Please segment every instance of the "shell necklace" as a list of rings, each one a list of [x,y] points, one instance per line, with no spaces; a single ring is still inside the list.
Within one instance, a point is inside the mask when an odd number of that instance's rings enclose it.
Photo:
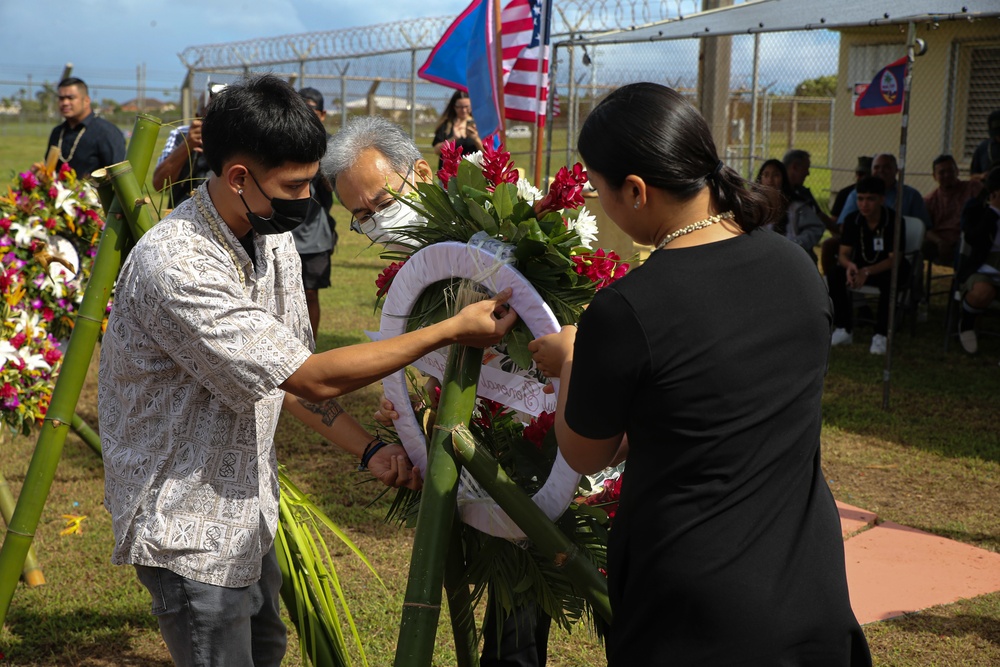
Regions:
[[[73,142],[68,156],[64,158],[62,155],[62,148],[63,140],[66,129],[64,125],[60,132],[58,144],[59,158],[62,162],[67,163],[73,159],[79,143],[87,128],[83,126]]]
[[[661,249],[669,243],[679,237],[709,226],[718,222],[725,220],[734,220],[734,215],[732,211],[727,211],[696,222],[679,229],[667,235],[657,244],[656,249]]]
[[[203,191],[201,187],[194,191],[194,199],[200,215],[206,220],[215,238],[226,251],[229,255],[235,267],[242,287],[246,289],[246,280],[240,264],[231,244],[225,237],[214,218],[207,210],[201,198]]]

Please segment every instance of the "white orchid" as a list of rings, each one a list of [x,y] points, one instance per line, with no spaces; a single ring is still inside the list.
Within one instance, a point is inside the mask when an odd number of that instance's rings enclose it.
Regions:
[[[581,240],[581,244],[588,249],[593,249],[593,243],[597,240],[598,228],[596,221],[596,217],[588,211],[586,207],[582,207],[579,211],[576,220],[569,220],[569,228],[577,233]]]
[[[519,178],[516,184],[518,197],[530,204],[533,204],[542,198],[542,194],[540,190],[531,184],[529,180],[525,178]]]
[[[13,347],[9,340],[3,339],[0,342],[0,357],[3,361],[4,367],[9,362],[16,362],[20,357],[18,353],[18,349]]]
[[[482,151],[477,151],[470,154],[463,155],[463,159],[467,160],[476,166],[480,171],[483,167],[483,155]]]
[[[42,354],[28,354],[28,348],[26,346],[19,351],[21,352],[20,356],[25,365],[23,370],[32,371],[36,370],[51,371],[52,369],[51,365],[47,362]]]
[[[45,241],[47,235],[44,229],[41,225],[41,218],[37,216],[31,216],[26,220],[24,224],[16,222],[11,223],[10,228],[10,232],[13,237],[16,244],[21,247],[28,248],[31,246],[31,242],[36,239]]]
[[[62,210],[71,217],[75,217],[77,209],[79,203],[76,199],[72,197],[73,191],[64,187],[61,182],[56,181],[55,186],[57,193],[55,203],[55,207]]]

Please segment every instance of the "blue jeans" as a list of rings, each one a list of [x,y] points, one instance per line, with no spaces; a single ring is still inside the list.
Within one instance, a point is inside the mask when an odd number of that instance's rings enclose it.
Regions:
[[[152,614],[157,617],[162,636],[177,667],[279,667],[286,650],[286,629],[279,615],[279,593],[282,581],[274,546],[262,560],[262,573],[259,581],[251,586],[236,588],[221,587],[194,581],[163,568],[135,566],[139,580],[152,595]]]

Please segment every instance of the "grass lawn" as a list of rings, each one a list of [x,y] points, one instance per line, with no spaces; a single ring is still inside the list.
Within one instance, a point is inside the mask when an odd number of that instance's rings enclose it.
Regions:
[[[866,330],[859,329],[857,345],[833,350],[824,399],[823,453],[825,474],[836,498],[879,513],[879,517],[994,551],[1000,550],[1000,412],[996,408],[1000,339],[982,339],[980,355],[970,358],[953,345],[949,354],[943,351],[944,302],[941,297],[931,303],[930,322],[918,325],[915,337],[906,329],[895,339],[890,412],[881,410],[883,358],[868,355]],[[108,563],[113,541],[109,516],[103,507],[102,461],[71,433],[34,540],[48,583],[36,589],[18,588],[0,638],[3,664],[46,666],[170,666],[170,662],[149,609],[149,598],[131,569]],[[287,418],[281,421],[276,437],[279,458],[302,489],[307,490],[373,561],[387,587],[381,588],[345,548],[336,551],[338,573],[347,593],[372,666],[391,665],[412,544],[412,531],[383,523],[388,498],[371,502],[379,489],[355,470],[356,461]],[[1000,592],[865,626],[877,666],[1000,665]],[[337,210],[342,244],[333,257],[333,287],[322,292],[322,323],[318,346],[327,349],[365,341],[364,330],[377,328],[374,279],[386,263],[347,230],[347,216]],[[590,667],[603,664],[603,649],[584,626],[567,633],[554,627],[549,647],[550,667]],[[3,442],[0,468],[17,494],[21,488],[35,440],[18,438]],[[380,391],[375,386],[347,395],[343,405],[365,422],[372,413]],[[96,428],[96,356],[77,411]],[[444,614],[434,664],[453,665],[455,659]],[[65,514],[87,515],[82,534],[60,536]],[[0,175],[23,169],[27,163],[8,160],[15,152],[3,141]],[[293,632],[285,665],[302,665]]]

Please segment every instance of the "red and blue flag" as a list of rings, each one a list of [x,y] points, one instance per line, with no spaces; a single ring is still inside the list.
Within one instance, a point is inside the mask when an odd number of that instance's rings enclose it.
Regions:
[[[485,137],[498,131],[500,127],[496,53],[493,0],[474,0],[445,32],[418,73],[421,78],[449,87],[467,91],[472,101],[473,113],[481,136]],[[548,89],[549,28],[551,12],[551,0],[509,0],[501,11],[501,39],[505,117],[512,120],[541,122],[544,118]]]
[[[854,110],[854,116],[866,116],[901,113],[903,108],[904,88],[904,81],[908,60],[905,56],[883,68],[878,72],[862,94],[856,100]]]

